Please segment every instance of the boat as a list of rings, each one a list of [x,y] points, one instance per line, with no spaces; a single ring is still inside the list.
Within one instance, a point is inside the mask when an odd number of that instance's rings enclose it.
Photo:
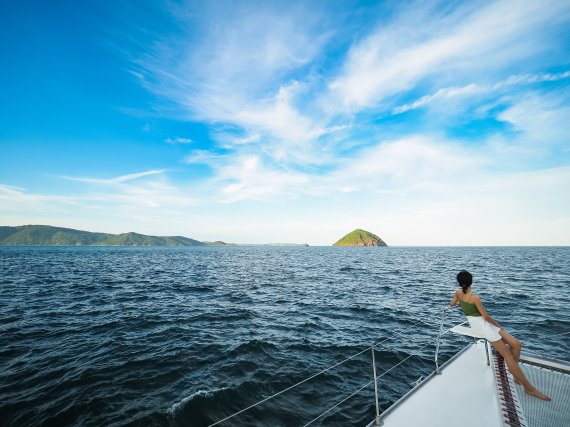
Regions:
[[[375,399],[375,417],[364,427],[458,427],[570,427],[570,362],[540,355],[522,353],[519,362],[522,370],[531,383],[551,397],[552,401],[545,401],[526,394],[521,385],[516,384],[503,359],[484,338],[480,336],[463,322],[444,329],[444,321],[448,308],[441,313],[434,357],[434,369],[430,374],[419,379],[412,388],[384,411],[380,412],[378,390],[382,377],[415,355],[414,352],[378,376],[376,353],[379,347],[390,338],[386,338],[347,358],[289,387],[210,425],[237,425],[229,421],[237,416],[367,352],[372,354],[372,379],[350,395],[306,423],[305,427],[313,424],[368,387],[373,387]],[[453,334],[468,341],[463,347],[443,364],[439,366],[439,354],[444,337],[449,334]],[[434,342],[429,342],[418,348],[424,348]],[[557,335],[567,335],[569,331]],[[410,327],[418,324],[420,320]]]
[[[377,412],[376,418],[366,427],[382,426],[387,427],[431,426],[448,427],[456,426],[469,427],[559,427],[570,426],[570,362],[521,354],[519,363],[526,377],[545,394],[551,396],[552,401],[545,401],[526,394],[521,385],[516,384],[503,359],[488,342],[468,327],[464,326],[466,322],[446,330],[440,329],[436,350],[434,371],[382,413]],[[447,332],[470,338],[472,342],[468,344],[441,366],[437,365],[440,340]]]

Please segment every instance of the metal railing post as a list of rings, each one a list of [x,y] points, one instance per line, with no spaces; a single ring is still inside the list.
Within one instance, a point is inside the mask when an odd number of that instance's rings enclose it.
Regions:
[[[372,354],[373,376],[374,381],[375,403],[375,411],[376,409],[375,424],[376,426],[380,426],[384,424],[380,421],[379,406],[378,392],[377,379],[376,369],[375,356],[375,352],[374,345],[372,345],[371,350]]]
[[[435,358],[434,357],[436,368],[436,374],[441,374],[441,371],[439,367],[438,358],[439,349],[440,341],[442,335],[444,319],[444,315],[447,310],[447,307],[442,310],[440,326],[436,347]]]

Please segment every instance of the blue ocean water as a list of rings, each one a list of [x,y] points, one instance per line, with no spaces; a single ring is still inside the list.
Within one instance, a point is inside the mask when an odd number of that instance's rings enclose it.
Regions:
[[[368,348],[374,341],[385,340],[376,355],[379,373],[414,355],[379,380],[380,403],[383,410],[409,389],[414,381],[432,370],[439,315],[456,289],[454,276],[459,269],[469,269],[475,276],[474,291],[481,296],[488,312],[508,331],[524,341],[526,351],[566,360],[570,355],[570,324],[567,294],[570,287],[570,248],[424,248],[238,247],[159,248],[105,247],[0,247],[0,425],[165,426],[206,426]],[[231,426],[296,426],[305,425],[372,380],[371,352],[366,351],[353,359],[220,425]],[[364,425],[374,417],[374,388],[370,385],[311,424],[329,426]],[[442,361],[451,356],[469,341],[448,335],[442,342]],[[447,326],[463,320],[456,310],[446,317]]]

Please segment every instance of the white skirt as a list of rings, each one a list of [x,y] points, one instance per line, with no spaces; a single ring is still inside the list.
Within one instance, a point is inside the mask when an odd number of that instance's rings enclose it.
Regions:
[[[501,339],[499,332],[500,328],[490,323],[481,316],[466,316],[471,328],[477,333],[490,342],[494,342]]]

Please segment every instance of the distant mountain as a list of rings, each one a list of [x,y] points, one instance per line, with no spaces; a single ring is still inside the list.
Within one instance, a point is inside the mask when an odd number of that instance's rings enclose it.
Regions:
[[[370,232],[360,229],[356,229],[343,237],[333,244],[333,246],[388,246],[381,238]]]
[[[0,245],[35,245],[58,246],[208,246],[212,245],[219,246],[228,245],[220,241],[211,243],[198,241],[190,238],[179,236],[170,236],[166,237],[145,235],[131,232],[120,234],[95,233],[67,228],[56,227],[44,225],[27,225],[23,226],[0,226]]]

